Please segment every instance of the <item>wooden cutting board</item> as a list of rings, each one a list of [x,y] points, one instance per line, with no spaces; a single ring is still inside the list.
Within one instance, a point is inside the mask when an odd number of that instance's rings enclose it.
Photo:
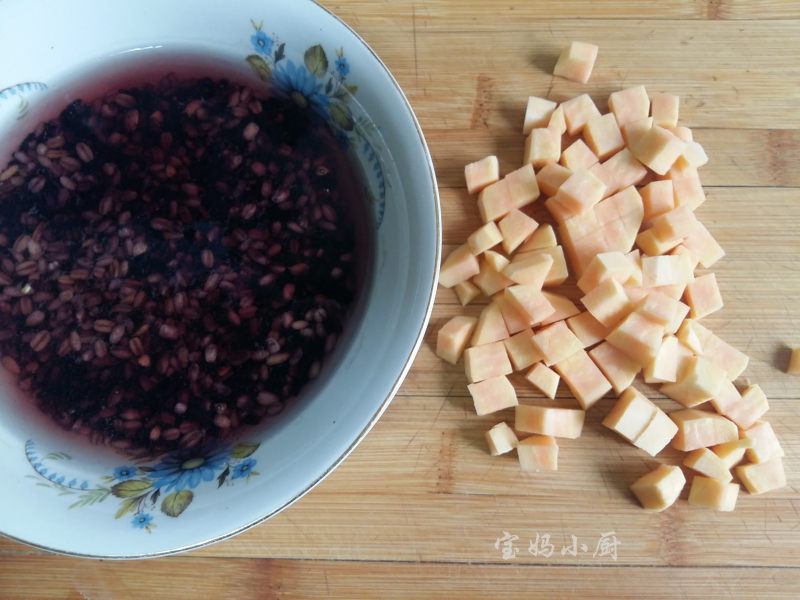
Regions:
[[[178,557],[133,563],[93,563],[49,555],[0,539],[0,598],[300,598],[428,598],[541,596],[557,598],[797,598],[800,593],[800,377],[785,375],[788,346],[800,346],[800,4],[788,0],[636,2],[622,0],[510,1],[331,0],[323,2],[371,43],[402,85],[426,133],[439,178],[446,252],[480,224],[473,201],[463,188],[463,164],[496,153],[505,172],[520,164],[523,140],[520,131],[527,95],[540,95],[559,101],[587,91],[602,108],[610,92],[633,84],[681,96],[681,122],[690,127],[711,158],[700,173],[709,199],[697,212],[728,253],[715,269],[726,307],[706,320],[708,326],[751,357],[746,376],[763,387],[772,406],[768,416],[784,447],[788,487],[762,496],[741,495],[734,513],[721,513],[690,506],[685,493],[675,506],[657,515],[641,510],[627,486],[659,462],[676,463],[681,457],[668,449],[656,461],[599,425],[614,399],[604,399],[589,412],[582,439],[561,442],[558,473],[522,474],[514,456],[489,457],[482,432],[508,414],[476,417],[461,368],[444,364],[432,353],[437,328],[453,314],[477,314],[481,306],[460,307],[451,291],[440,289],[427,336],[406,382],[380,422],[346,462],[315,490],[272,520],[228,541]],[[550,76],[559,49],[575,38],[601,46],[591,83],[582,86]],[[520,387],[522,402],[543,403],[532,388]],[[575,406],[563,387],[555,404]]]

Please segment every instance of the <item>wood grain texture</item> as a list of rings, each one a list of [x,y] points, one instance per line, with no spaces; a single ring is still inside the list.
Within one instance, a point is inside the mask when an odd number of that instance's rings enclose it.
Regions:
[[[610,92],[634,84],[681,95],[681,121],[690,126],[712,159],[700,172],[709,199],[697,212],[727,251],[715,268],[726,308],[705,320],[710,328],[751,356],[746,376],[763,387],[771,402],[769,417],[783,445],[789,486],[762,496],[741,495],[734,513],[720,513],[689,506],[686,490],[676,505],[658,515],[642,511],[629,491],[629,483],[661,461],[677,465],[681,455],[669,449],[653,460],[599,424],[614,402],[609,396],[589,411],[582,438],[562,441],[558,473],[522,474],[514,456],[489,457],[482,432],[513,412],[476,417],[461,366],[446,365],[433,354],[437,328],[453,314],[478,314],[482,301],[462,309],[451,290],[440,289],[429,330],[409,376],[380,422],[342,466],[313,491],[273,519],[230,540],[177,557],[128,563],[92,562],[49,554],[0,538],[0,598],[331,598],[475,598],[541,595],[557,598],[796,598],[800,583],[800,378],[783,374],[789,346],[800,345],[800,52],[800,3],[780,0],[683,0],[641,3],[621,0],[508,1],[446,0],[334,0],[321,2],[354,28],[373,46],[403,87],[426,133],[440,182],[445,251],[453,248],[480,224],[473,200],[463,188],[463,165],[493,152],[506,172],[519,165],[523,141],[519,131],[528,94],[561,100],[585,91],[603,108]],[[582,86],[550,76],[560,47],[575,38],[601,46],[591,83]],[[576,406],[563,384],[555,401],[547,400],[515,376],[522,403]],[[601,537],[613,531],[616,557],[594,552]],[[518,553],[506,559],[496,541],[508,532]],[[668,410],[678,406],[648,389],[657,404]],[[574,537],[588,549],[561,553]],[[564,292],[578,298],[574,286]],[[540,205],[533,212],[547,218]]]

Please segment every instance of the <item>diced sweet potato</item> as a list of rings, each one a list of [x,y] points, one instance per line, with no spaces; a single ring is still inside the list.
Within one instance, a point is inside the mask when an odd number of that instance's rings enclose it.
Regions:
[[[786,373],[793,374],[800,373],[800,348],[796,348],[791,351],[790,359],[786,369]]]
[[[666,179],[651,182],[639,190],[643,201],[644,209],[644,217],[645,221],[650,221],[656,217],[673,209],[674,205],[673,185],[671,180]]]
[[[553,74],[578,83],[587,83],[590,77],[599,49],[597,45],[578,41],[573,41],[561,52],[554,68]]]
[[[682,155],[682,156],[688,165],[696,169],[706,165],[709,159],[702,145],[695,141],[689,140],[683,140],[688,142]]]
[[[784,456],[784,452],[774,431],[770,423],[765,421],[758,421],[753,425],[742,432],[742,437],[753,440],[753,447],[746,449],[747,458],[754,463],[760,463],[765,462],[773,458]]]
[[[525,253],[521,254],[504,269],[503,274],[516,283],[524,285],[530,285],[541,289],[550,272],[554,260],[550,254],[542,252],[534,252],[529,254]]]
[[[480,289],[470,281],[466,280],[458,283],[453,286],[453,288],[462,306],[469,304],[473,300],[480,294]]]
[[[538,287],[527,285],[514,285],[504,289],[505,296],[509,302],[527,322],[528,326],[537,324],[553,313],[555,309],[546,299]]]
[[[524,405],[516,405],[515,410],[515,429],[523,432],[575,439],[581,436],[585,415],[584,410]]]
[[[577,282],[578,288],[586,294],[595,288],[601,283],[606,280],[611,279],[623,284],[630,279],[634,272],[635,268],[634,262],[624,253],[619,251],[601,253],[595,256],[588,265]]]
[[[660,391],[674,400],[687,407],[692,407],[714,398],[718,393],[726,379],[725,371],[704,357],[700,356],[695,356],[688,360],[684,369],[678,374],[678,380],[674,383],[666,383],[661,386]]]
[[[700,319],[719,310],[723,307],[723,303],[719,288],[714,273],[707,273],[687,283],[685,297],[690,308],[692,318],[696,319]]]
[[[747,464],[736,467],[736,473],[750,494],[759,494],[783,487],[787,484],[782,460],[779,456],[766,461],[754,464]]]
[[[739,484],[733,483],[728,483],[707,477],[698,475],[693,478],[689,494],[688,502],[693,505],[711,508],[716,510],[728,512],[734,510],[740,488]]]
[[[655,125],[658,125],[667,128],[672,128],[676,127],[679,114],[679,96],[668,94],[655,94],[651,100],[651,110]]]
[[[723,482],[730,482],[732,478],[729,468],[719,456],[707,448],[700,448],[689,453],[684,459],[683,464],[691,468],[702,475],[716,479]]]
[[[559,321],[541,329],[535,333],[532,340],[534,345],[540,354],[545,365],[550,366],[581,350],[582,346],[577,337],[573,334],[564,321]]]
[[[652,221],[652,228],[655,235],[662,242],[678,239],[682,239],[691,233],[697,221],[697,219],[693,212],[686,206],[678,206],[656,217]]]
[[[565,296],[556,293],[543,290],[543,294],[550,304],[555,308],[555,312],[543,320],[540,325],[545,326],[558,321],[564,320],[581,312],[577,305]]]
[[[515,334],[529,328],[531,324],[528,321],[528,317],[522,313],[506,298],[504,294],[498,294],[493,300],[499,307],[507,328],[510,334]]]
[[[450,288],[459,282],[464,281],[479,273],[480,269],[477,259],[468,246],[465,244],[458,247],[451,252],[445,260],[441,267],[440,271],[439,282],[443,287]]]
[[[661,464],[654,470],[637,479],[631,486],[632,491],[639,501],[643,508],[656,511],[663,511],[674,503],[678,498],[686,482],[684,474],[679,466]]]
[[[634,307],[620,283],[614,279],[607,279],[582,297],[581,302],[586,308],[599,322],[608,327],[613,327],[629,314]]]
[[[580,169],[588,169],[598,163],[598,158],[586,144],[583,140],[579,139],[562,151],[560,163],[570,170],[574,171]]]
[[[560,375],[584,410],[589,408],[612,389],[612,386],[592,360],[586,351],[581,348],[576,352],[572,353],[554,364],[554,368]],[[575,337],[576,342],[579,343]]]
[[[685,147],[685,143],[668,130],[655,124],[641,135],[629,140],[629,147],[634,157],[659,175],[665,175],[680,156]]]
[[[756,423],[769,409],[768,401],[765,394],[759,385],[755,384],[748,387],[742,394],[738,402],[735,402],[724,410],[720,412],[733,421],[742,429],[747,429]]]
[[[694,319],[686,319],[681,326],[677,333],[678,338],[695,352],[703,355],[709,360],[724,370],[728,379],[732,380],[738,377],[745,369],[749,361],[747,356],[726,342]]]
[[[546,128],[534,128],[527,137],[525,143],[523,159],[523,163],[531,164],[537,168],[542,167],[548,163],[557,163],[561,154],[561,137],[554,129]]]
[[[684,285],[691,279],[692,273],[688,258],[683,255],[663,255],[661,256],[646,256],[642,257],[642,283],[643,287],[653,287],[671,285],[677,284]]]
[[[524,377],[549,398],[554,399],[556,394],[560,378],[557,373],[540,362],[537,362]]]
[[[587,311],[579,314],[573,317],[566,319],[568,325],[573,332],[579,339],[584,348],[591,346],[603,340],[609,332],[608,328],[598,321]]]
[[[590,118],[601,115],[596,106],[588,94],[582,94],[566,101],[560,104],[564,112],[568,135],[575,135],[581,132]]]
[[[633,144],[653,127],[653,118],[651,117],[644,118],[629,122],[621,126],[621,130],[624,138],[629,147]]]
[[[606,188],[605,184],[587,169],[580,169],[573,172],[570,176],[559,188],[556,196],[567,210],[573,215],[582,213],[596,204],[604,197]]]
[[[515,371],[519,371],[526,368],[542,359],[541,354],[533,343],[533,332],[529,329],[525,329],[503,341]]]
[[[730,469],[737,465],[745,456],[746,449],[753,447],[754,443],[752,439],[744,438],[712,446],[711,450],[721,459],[728,469]]]
[[[650,111],[650,100],[645,88],[642,84],[611,93],[608,102],[609,108],[614,115],[619,125],[621,126],[629,122],[648,118]]]
[[[493,247],[503,241],[503,237],[495,222],[491,221],[485,224],[468,236],[467,243],[472,253],[476,256]]]
[[[598,117],[596,116],[589,119],[584,128],[583,135],[588,145],[599,160],[604,160],[620,150],[624,147],[624,141],[617,122],[613,114],[609,113]]]
[[[531,130],[535,128],[546,127],[553,113],[557,106],[556,102],[546,99],[534,96],[529,96],[524,117],[523,130],[524,135],[529,134]]]
[[[691,129],[685,126],[677,126],[669,128],[678,138],[688,143],[693,141],[693,134]]]
[[[467,189],[470,194],[474,194],[479,192],[488,185],[493,183],[499,180],[499,163],[496,156],[490,155],[476,162],[470,163],[465,166],[465,177]]]
[[[566,132],[566,123],[564,115],[563,107],[559,105],[552,113],[546,126],[559,134],[557,135],[563,136]]]
[[[506,339],[509,335],[504,321],[497,304],[491,301],[482,311],[479,317],[470,342],[471,346],[477,346]]]
[[[637,373],[641,370],[641,366],[637,363],[633,361],[626,355],[607,342],[603,342],[589,351],[589,355],[597,365],[613,387],[615,393],[620,394],[632,384]]]
[[[640,392],[632,387],[628,387],[621,395],[608,415],[603,419],[602,424],[620,435],[631,443],[639,437],[660,409]]]
[[[556,162],[551,162],[543,166],[536,176],[538,185],[541,192],[549,196],[554,195],[562,184],[571,175],[572,171]]]
[[[636,306],[637,310],[642,314],[657,323],[666,327],[673,323],[676,313],[684,314],[680,307],[681,302],[661,292],[651,290]]]
[[[737,440],[738,436],[738,429],[733,422],[717,414],[692,408],[689,408],[669,413],[669,417],[678,425],[678,433],[672,441],[672,446],[678,450],[689,451]]]
[[[676,206],[685,206],[691,210],[695,210],[706,201],[705,193],[702,187],[697,169],[688,163],[688,161],[681,155],[675,161],[668,171],[667,176],[673,183],[674,198]]]
[[[664,328],[638,312],[634,310],[606,336],[606,340],[639,364],[644,367],[654,359],[659,348],[663,337]]]
[[[480,191],[477,202],[480,215],[484,223],[497,220],[505,216],[513,207],[513,202],[508,181],[504,178],[496,182],[489,185]]]
[[[506,180],[511,201],[511,206],[518,209],[530,204],[538,198],[540,194],[535,172],[532,164],[524,164],[523,166],[507,174],[504,179]]]
[[[519,252],[526,252],[554,247],[558,245],[554,230],[550,224],[541,224],[521,247],[520,246]]]
[[[636,244],[647,256],[655,256],[665,254],[682,243],[682,238],[677,238],[665,241],[659,240],[655,234],[655,230],[651,228],[640,232],[636,238]]]
[[[659,409],[639,436],[633,440],[633,444],[647,453],[651,456],[655,456],[668,445],[675,436],[678,429],[674,422],[665,413]]]
[[[464,351],[471,335],[477,323],[477,318],[469,316],[454,316],[438,330],[437,337],[436,354],[444,360],[452,364],[456,364]]]
[[[634,157],[628,148],[624,148],[602,163],[593,167],[593,172],[606,186],[606,194],[610,196],[630,186],[640,184],[648,173],[646,167]]]
[[[546,435],[532,435],[520,441],[517,447],[518,456],[521,468],[525,471],[557,471],[558,446],[554,437]]]
[[[512,209],[508,214],[499,221],[498,227],[503,237],[502,244],[505,251],[510,254],[534,232],[538,225],[536,221],[518,209]]]
[[[474,404],[477,415],[481,416],[499,411],[503,409],[518,405],[518,401],[514,387],[504,375],[489,378],[479,382],[468,384],[468,390],[473,399]]]
[[[472,278],[472,281],[485,295],[490,297],[496,293],[515,283],[501,273],[496,271],[485,259],[480,262],[479,273]]]
[[[683,240],[682,245],[697,257],[700,264],[705,268],[709,268],[725,255],[724,251],[702,222],[698,221],[695,226],[692,232]]]
[[[643,376],[646,383],[667,383],[676,382],[680,373],[686,369],[690,360],[694,355],[691,350],[682,344],[678,338],[673,335],[664,336],[661,345],[655,356],[654,360],[644,368]]]
[[[497,272],[503,273],[508,265],[510,264],[510,260],[503,254],[499,252],[491,250],[486,250],[483,254],[483,258],[487,264]]]
[[[509,452],[516,448],[518,444],[518,439],[516,435],[508,424],[504,422],[500,422],[485,433],[485,437],[491,456],[497,456]]]
[[[503,375],[510,374],[513,370],[504,346],[503,342],[499,341],[479,346],[468,347],[464,352],[465,370],[468,381],[472,383]]]
[[[548,254],[553,260],[553,262],[543,284],[544,287],[549,287],[561,285],[567,279],[569,272],[567,267],[565,255],[562,246],[558,245],[539,249],[534,252]]]

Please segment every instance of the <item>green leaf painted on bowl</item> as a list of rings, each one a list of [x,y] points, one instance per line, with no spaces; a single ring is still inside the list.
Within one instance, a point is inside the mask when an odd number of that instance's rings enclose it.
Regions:
[[[272,76],[272,70],[266,60],[259,56],[254,54],[246,57],[246,60],[258,77],[268,83]]]
[[[246,458],[253,454],[257,450],[260,445],[259,443],[249,442],[241,442],[233,447],[230,456],[235,459],[239,459]]]
[[[304,62],[307,70],[316,76],[321,78],[326,74],[328,67],[328,60],[324,50],[321,45],[318,44],[307,49],[304,55]]]
[[[192,502],[194,494],[189,490],[181,490],[181,491],[173,493],[165,497],[161,506],[161,511],[168,516],[173,517],[178,517]]]
[[[332,101],[330,104],[329,109],[333,122],[339,127],[345,131],[349,131],[353,130],[355,124],[350,109],[343,103],[339,101]]]
[[[132,498],[127,498],[121,502],[119,508],[115,514],[115,519],[119,519],[125,515],[129,513],[135,513],[140,504],[141,498],[137,497],[130,497]]]
[[[129,498],[138,496],[144,493],[152,487],[152,480],[146,479],[141,480],[133,479],[118,483],[111,488],[111,491],[114,496],[121,498]]]

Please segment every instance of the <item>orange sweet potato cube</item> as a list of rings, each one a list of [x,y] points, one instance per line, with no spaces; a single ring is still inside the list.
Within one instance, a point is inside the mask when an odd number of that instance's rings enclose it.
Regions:
[[[611,384],[615,393],[620,394],[626,389],[630,387],[641,367],[637,362],[633,361],[626,355],[607,342],[604,342],[589,350],[589,355]]]
[[[625,253],[618,251],[613,251],[598,254],[591,261],[580,277],[577,283],[579,289],[585,293],[587,293],[595,288],[601,283],[606,280],[611,279],[623,284],[633,275],[635,268],[634,262]]]
[[[706,197],[696,168],[693,166],[681,155],[675,161],[668,171],[667,176],[673,183],[674,200],[676,206],[685,206],[691,210],[695,210],[706,201]]]
[[[681,302],[657,290],[650,290],[644,298],[638,303],[636,308],[641,313],[655,322],[667,328],[674,322],[677,313],[686,316],[682,309]]]
[[[706,165],[709,159],[702,145],[695,141],[689,140],[685,140],[687,144],[682,155],[682,157],[688,165],[696,169]]]
[[[628,387],[621,395],[608,415],[603,419],[602,424],[632,443],[635,439],[639,437],[660,409],[640,392],[632,387]]]
[[[480,263],[480,268],[479,273],[472,278],[472,281],[485,295],[490,297],[499,291],[513,284],[511,280],[501,273],[497,271],[490,265],[488,260],[483,259]]]
[[[653,117],[646,117],[644,118],[628,122],[620,126],[623,137],[629,146],[639,140],[646,132],[652,128],[653,124]]]
[[[510,334],[515,334],[528,329],[530,325],[528,317],[521,312],[508,300],[504,294],[499,294],[492,299],[499,307],[507,328]]]
[[[489,221],[468,236],[467,243],[472,253],[476,256],[493,247],[501,242],[503,238],[501,233],[494,221]]]
[[[561,152],[561,136],[554,129],[546,128],[533,128],[526,138],[524,149],[523,163],[528,163],[537,168],[542,167],[548,163],[557,163],[560,158]]]
[[[705,268],[709,268],[725,255],[725,252],[702,222],[698,221],[693,230],[684,240],[681,244],[685,247],[698,258],[700,265]]]
[[[653,96],[651,100],[651,112],[654,120],[654,124],[667,128],[676,128],[679,115],[679,97],[675,95],[661,93]]]
[[[548,128],[554,130],[559,135],[563,136],[566,132],[566,121],[564,115],[563,107],[558,105],[551,115],[547,125]]]
[[[596,116],[588,120],[583,131],[583,135],[588,145],[599,160],[604,160],[620,150],[624,147],[624,141],[619,127],[614,115],[609,113],[598,117]]]
[[[516,435],[506,422],[500,422],[485,433],[485,437],[491,455],[496,456],[510,452],[518,446],[518,439]]]
[[[729,482],[733,479],[729,468],[721,458],[713,452],[707,448],[700,448],[689,453],[684,459],[683,464],[691,468],[702,475],[724,482]]]
[[[579,139],[562,151],[560,163],[570,170],[575,171],[579,169],[588,169],[598,163],[599,159],[583,140]]]
[[[543,294],[548,301],[554,307],[555,312],[543,320],[540,325],[545,326],[557,321],[561,321],[576,315],[581,312],[575,303],[565,296],[556,293],[543,290]]]
[[[470,383],[478,382],[498,376],[510,374],[513,370],[504,346],[503,342],[499,341],[483,345],[466,348],[464,352],[465,370],[467,378]]]
[[[678,376],[677,383],[666,383],[661,386],[660,391],[674,400],[687,407],[695,406],[714,398],[719,392],[726,378],[725,371],[704,357],[699,355],[688,360],[684,369]]]
[[[524,135],[529,134],[532,129],[537,128],[546,127],[557,105],[554,101],[534,96],[529,96],[524,117],[523,130]]]
[[[678,427],[677,435],[672,439],[672,446],[678,450],[689,451],[733,441],[738,439],[738,429],[733,422],[717,414],[692,408],[688,408],[669,413],[669,417],[675,422]]]
[[[572,439],[577,439],[581,434],[586,412],[582,410],[524,405],[516,405],[515,410],[515,429],[523,432]]]
[[[533,332],[529,329],[525,329],[503,341],[515,371],[518,371],[526,368],[542,359],[541,354],[533,343]]]
[[[508,185],[509,194],[511,199],[511,204],[513,208],[521,208],[532,203],[539,197],[540,193],[533,164],[524,164],[523,166],[507,174],[504,178]]]
[[[562,103],[561,106],[563,108],[568,134],[572,136],[581,132],[590,118],[600,115],[599,111],[594,103],[588,94],[581,94]]]
[[[639,191],[643,201],[644,209],[644,217],[645,221],[650,221],[656,217],[669,211],[675,207],[674,200],[673,184],[670,179],[653,181],[642,187]]]
[[[652,228],[657,239],[663,242],[678,239],[682,239],[691,233],[697,220],[693,212],[687,207],[682,205],[676,207],[671,210],[656,217],[652,221]]]
[[[519,254],[503,271],[504,275],[516,283],[526,285],[531,285],[541,289],[552,267],[553,262],[553,258],[550,254],[542,252],[527,253]]]
[[[698,277],[687,283],[685,294],[686,299],[691,311],[691,315],[693,319],[700,319],[719,310],[723,307],[723,303],[719,288],[717,284],[715,273],[709,273]]]
[[[515,390],[513,386],[503,375],[489,378],[476,383],[472,383],[468,385],[469,392],[472,397],[477,415],[481,416],[499,411],[503,409],[518,405],[518,402]]]
[[[526,375],[525,378],[549,398],[554,399],[556,394],[560,378],[557,373],[540,362],[537,362],[529,371]]]
[[[557,471],[558,446],[554,437],[545,435],[532,435],[520,441],[517,446],[517,453],[521,468],[525,471]]]
[[[743,458],[747,449],[753,447],[754,443],[751,439],[744,438],[716,445],[710,449],[723,461],[727,468],[731,469],[739,463]]]
[[[610,196],[630,186],[637,185],[645,178],[648,172],[645,166],[635,158],[628,148],[624,148],[600,164],[592,167],[593,172],[606,186],[606,195]]]
[[[582,297],[581,302],[586,308],[599,322],[608,327],[613,327],[629,314],[633,310],[634,306],[620,283],[614,279],[607,279]]]
[[[545,365],[550,366],[566,358],[572,354],[582,350],[582,345],[578,339],[567,326],[564,321],[559,321],[541,329],[533,335],[533,343],[541,356]]]
[[[437,337],[436,354],[444,360],[455,365],[461,356],[476,325],[477,321],[476,317],[466,316],[454,316],[444,325],[438,330]]]
[[[658,239],[653,228],[649,228],[639,233],[636,238],[636,244],[641,251],[650,256],[664,255],[674,248],[681,244],[682,238],[677,238],[665,241]]]
[[[737,424],[742,429],[747,429],[752,426],[768,411],[769,407],[768,400],[760,385],[755,384],[747,387],[741,395],[740,400],[727,407],[725,411],[719,411]]]
[[[638,85],[611,93],[608,102],[609,108],[614,115],[620,127],[628,122],[641,120],[647,118],[650,112],[650,100],[645,88],[643,85]]]
[[[562,184],[568,179],[572,172],[571,170],[554,161],[543,166],[536,175],[537,181],[540,191],[548,196],[554,195]]]
[[[740,488],[739,484],[723,482],[715,479],[699,475],[693,478],[688,499],[689,504],[697,506],[712,508],[716,510],[728,512],[734,510]]]
[[[786,368],[786,373],[793,374],[800,373],[800,348],[796,348],[791,351],[790,359]]]
[[[694,351],[699,354],[703,354],[709,360],[724,370],[728,379],[732,380],[739,376],[745,369],[749,361],[746,355],[729,344],[694,319],[685,319],[678,332],[678,336],[684,344],[694,349],[692,344],[699,345],[699,350]]]
[[[606,336],[606,340],[639,364],[644,367],[654,359],[662,341],[664,328],[638,312],[634,310]]]
[[[554,247],[558,245],[554,230],[550,224],[544,224],[539,226],[523,245],[519,248],[519,253],[526,252]]]
[[[470,341],[471,346],[477,346],[493,342],[504,340],[509,336],[504,320],[498,306],[495,302],[491,302],[482,310]]]
[[[528,326],[537,324],[554,312],[555,308],[547,300],[542,293],[540,288],[528,285],[515,285],[505,288],[504,293],[507,300],[527,322]]]
[[[783,487],[787,484],[782,458],[776,457],[767,461],[753,464],[747,464],[736,467],[736,473],[750,494],[759,494]]]
[[[588,170],[580,169],[573,172],[570,176],[559,188],[556,197],[560,198],[562,204],[572,215],[582,213],[596,204],[604,198],[606,187],[604,183]]]
[[[480,289],[470,281],[466,280],[458,283],[453,288],[462,306],[469,304],[473,300],[480,294]]]
[[[646,452],[651,456],[656,456],[675,437],[678,428],[675,424],[664,412],[659,409],[645,428],[642,433],[633,440],[633,444]]]
[[[497,220],[505,216],[513,207],[513,203],[508,180],[504,178],[496,182],[489,185],[481,190],[478,196],[477,203],[480,215],[484,223]]]
[[[657,511],[663,511],[674,503],[678,498],[686,482],[685,477],[680,467],[673,465],[660,464],[655,470],[648,473],[638,479],[630,486],[632,491],[644,509]]]
[[[510,254],[530,236],[534,232],[538,225],[536,221],[518,209],[512,209],[508,214],[499,221],[498,227],[503,237],[502,244],[505,251]]]
[[[578,83],[587,83],[590,77],[599,49],[597,45],[578,41],[573,41],[565,48],[561,52],[554,68],[553,74]]]
[[[655,287],[673,285],[686,285],[692,276],[692,271],[689,259],[684,255],[661,255],[657,256],[646,256],[642,257],[642,287]]]
[[[774,431],[770,423],[766,421],[757,421],[755,424],[742,432],[742,437],[753,440],[753,447],[746,449],[747,458],[753,463],[762,463],[777,457],[784,457],[784,452]]]
[[[678,376],[688,367],[689,360],[694,356],[691,350],[682,344],[678,338],[673,335],[667,335],[663,340],[652,362],[645,366],[643,373],[644,381],[648,384],[677,382]]]
[[[598,321],[587,311],[579,314],[573,317],[567,318],[566,321],[569,327],[581,342],[584,348],[591,346],[603,340],[609,332],[609,328]]]
[[[494,270],[501,273],[505,270],[510,263],[510,260],[502,253],[491,250],[488,250],[483,253],[483,260]]]
[[[584,410],[589,408],[613,388],[612,386],[585,350],[581,349],[571,354],[554,364],[554,368],[560,375]]]
[[[673,164],[679,158],[685,147],[685,143],[668,130],[654,124],[651,128],[640,135],[629,140],[629,146],[634,157],[659,175],[665,175]]]
[[[562,246],[559,245],[543,248],[530,254],[545,254],[550,256],[553,260],[553,262],[543,284],[544,287],[551,287],[561,285],[567,278],[569,274],[564,253]]]
[[[477,259],[470,249],[468,245],[465,244],[458,247],[451,252],[442,264],[440,271],[439,282],[443,287],[450,288],[462,281],[466,280],[480,272],[480,267]]]
[[[465,166],[465,177],[467,189],[470,194],[474,194],[479,192],[488,185],[498,181],[499,177],[499,163],[496,156],[490,155],[476,162],[470,163]]]

